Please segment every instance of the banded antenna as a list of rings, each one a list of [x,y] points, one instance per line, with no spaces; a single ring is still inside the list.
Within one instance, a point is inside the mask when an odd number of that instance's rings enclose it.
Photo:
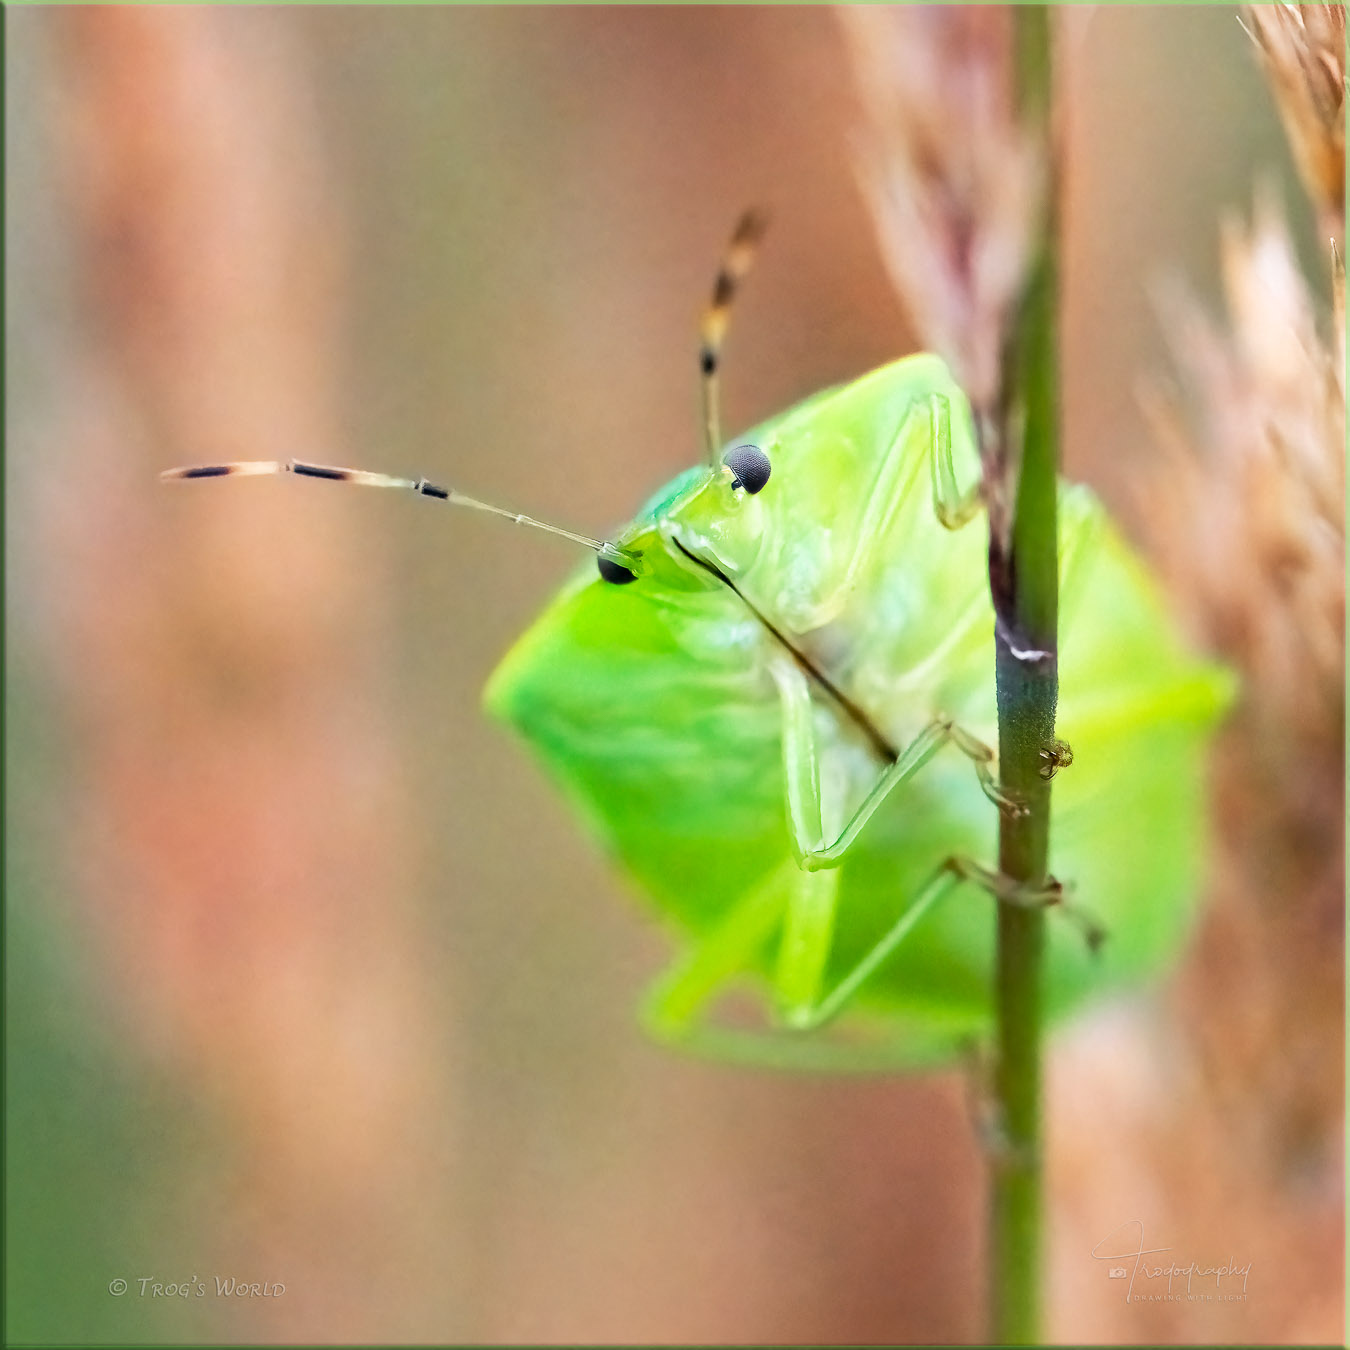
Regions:
[[[699,362],[703,409],[705,452],[709,463],[716,467],[721,440],[719,397],[719,371],[722,347],[728,325],[731,307],[741,282],[752,267],[761,241],[768,225],[768,213],[752,208],[744,213],[736,225],[718,271],[711,298],[701,317]]]
[[[519,525],[532,527],[567,539],[595,551],[600,572],[607,581],[623,583],[635,580],[637,556],[607,541],[597,539],[490,504],[421,478],[414,479],[357,469],[332,466],[292,459],[284,461],[245,461],[168,469],[159,474],[162,481],[175,481],[234,476],[260,476],[292,473],[299,476],[371,487],[409,490],[427,498],[495,515]]]

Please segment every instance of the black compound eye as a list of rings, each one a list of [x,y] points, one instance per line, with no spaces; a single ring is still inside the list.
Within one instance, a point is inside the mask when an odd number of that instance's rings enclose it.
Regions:
[[[597,556],[597,566],[601,577],[607,582],[618,585],[628,584],[636,580],[636,573],[600,552]]]
[[[733,473],[733,486],[741,488],[751,495],[758,493],[770,479],[771,465],[768,455],[760,448],[751,444],[736,446],[727,452],[722,462]]]

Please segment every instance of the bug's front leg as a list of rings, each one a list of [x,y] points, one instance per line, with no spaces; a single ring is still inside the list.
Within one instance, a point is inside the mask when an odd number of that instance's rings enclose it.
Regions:
[[[934,511],[940,523],[949,530],[958,530],[977,515],[982,504],[981,485],[978,479],[963,491],[957,481],[952,440],[952,418],[949,398],[939,392],[928,395],[927,403],[930,422],[931,453],[930,460]]]

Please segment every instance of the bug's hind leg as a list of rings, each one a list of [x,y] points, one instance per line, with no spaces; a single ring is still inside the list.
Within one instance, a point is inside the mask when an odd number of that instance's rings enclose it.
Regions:
[[[891,1072],[910,1063],[909,1048],[903,1039],[885,1038],[856,1042],[796,1035],[780,1030],[733,1026],[713,1019],[715,1001],[740,977],[754,970],[761,963],[765,947],[781,924],[794,882],[805,875],[790,861],[783,864],[728,912],[721,922],[652,984],[641,1008],[642,1025],[653,1038],[666,1045],[722,1061],[772,1069],[821,1072]],[[854,983],[831,996],[830,1006],[813,1009],[813,1025],[821,1025],[849,1000],[853,989],[903,940],[903,936],[939,898],[925,890],[910,907],[886,949],[873,957]],[[961,878],[948,874],[946,888],[959,883]]]
[[[810,1002],[798,1002],[784,1009],[785,1021],[796,1031],[812,1031],[829,1023],[846,1008],[861,987],[881,968],[929,911],[963,882],[971,882],[983,888],[1001,902],[1032,908],[1058,907],[1082,928],[1089,950],[1096,954],[1106,937],[1106,930],[1088,912],[1065,901],[1063,885],[1052,877],[1039,886],[1019,882],[964,858],[954,856],[945,860],[898,919],[826,996]]]
[[[939,522],[949,530],[959,529],[977,515],[982,503],[980,479],[963,490],[958,486],[952,442],[952,422],[950,402],[944,394],[933,393],[928,396],[928,408],[930,421],[932,494],[934,510]]]
[[[1062,904],[1062,889],[1056,882],[1039,889],[1022,887],[966,859],[950,858],[939,867],[892,926],[826,996],[783,1012],[785,1031],[761,1030],[725,1025],[712,1020],[712,1005],[734,980],[758,967],[766,946],[791,905],[793,885],[806,874],[787,862],[733,907],[724,920],[654,983],[644,1002],[641,1018],[649,1034],[664,1044],[723,1061],[783,1070],[869,1072],[894,1070],[910,1063],[903,1039],[852,1043],[799,1034],[820,1030],[844,1011],[862,986],[886,963],[928,913],[963,883],[974,882],[1009,903],[1033,905]],[[996,1160],[1006,1151],[995,1118],[982,1111],[975,1116],[982,1138]]]
[[[1044,908],[1055,907],[1079,927],[1090,951],[1095,955],[1106,941],[1108,933],[1104,925],[1084,907],[1066,898],[1067,886],[1051,876],[1039,885],[1020,882],[965,858],[953,858],[948,865],[964,879],[980,886],[1001,903],[1028,908]]]
[[[845,1009],[860,989],[895,952],[921,920],[965,878],[944,863],[925,884],[891,927],[843,978],[825,995],[819,996],[819,976],[811,997],[790,1002],[783,1000],[780,1010],[786,1024],[797,1032],[815,1030],[829,1023]],[[780,974],[779,987],[780,999],[785,993]],[[820,959],[821,976],[828,948]],[[785,931],[784,944],[786,949],[789,936]]]

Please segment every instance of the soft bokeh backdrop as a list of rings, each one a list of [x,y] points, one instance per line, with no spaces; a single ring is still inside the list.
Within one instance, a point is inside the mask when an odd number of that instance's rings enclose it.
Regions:
[[[665,948],[521,751],[478,712],[484,677],[575,560],[565,544],[399,498],[276,479],[162,489],[156,471],[186,461],[299,456],[414,472],[581,530],[605,532],[697,453],[693,325],[727,228],[747,202],[770,205],[775,227],[736,317],[725,378],[728,422],[738,426],[912,348],[852,168],[859,113],[841,31],[820,8],[11,9],[7,11],[8,1336],[24,1340],[920,1341],[977,1339],[981,1324],[982,1168],[958,1074],[896,1082],[775,1078],[676,1058],[643,1042],[630,1009]],[[1166,364],[1151,286],[1181,274],[1218,307],[1217,220],[1265,174],[1286,203],[1310,274],[1323,265],[1273,106],[1231,10],[1102,7],[1076,25],[1067,210],[1067,463],[1136,523],[1164,479],[1136,399],[1139,377]],[[1122,1026],[1160,1020],[1164,1045],[1183,1039],[1177,1003],[1142,999],[1108,1008],[1060,1042],[1050,1134],[1065,1163],[1053,1212],[1053,1333],[1068,1340],[1334,1340],[1340,1329],[1339,1007],[1319,1007],[1323,1091],[1289,1174],[1189,1194],[1160,1164],[1212,1171],[1213,1137],[1156,1125],[1166,1065],[1121,1056],[1110,1150],[1079,1101],[1075,1066],[1111,1082]],[[1254,1261],[1248,1302],[1227,1306],[1127,1307],[1090,1248],[1132,1218],[1184,1257]],[[1282,999],[1278,979],[1257,990],[1211,989],[1185,1016],[1224,1026],[1225,998]],[[216,1278],[286,1286],[281,1296],[218,1295]],[[154,1296],[153,1283],[199,1282],[187,1299]],[[1256,1109],[1239,1064],[1235,1118]]]

